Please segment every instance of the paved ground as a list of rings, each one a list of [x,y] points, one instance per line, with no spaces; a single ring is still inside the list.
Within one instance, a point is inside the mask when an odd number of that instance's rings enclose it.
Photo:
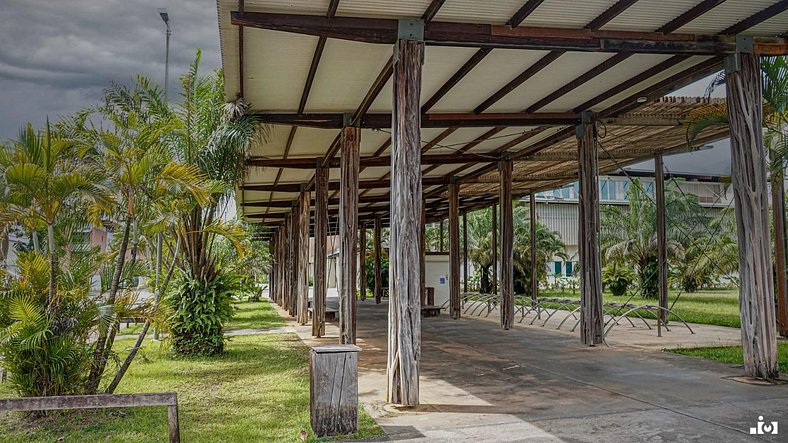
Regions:
[[[659,352],[656,339],[635,333],[628,343],[623,336],[611,341],[611,347],[588,348],[581,346],[575,334],[544,327],[519,325],[511,331],[500,330],[494,313],[486,319],[472,318],[453,320],[444,316],[422,320],[423,346],[420,393],[423,405],[410,411],[399,411],[385,403],[386,304],[376,305],[371,300],[359,303],[358,323],[361,348],[359,386],[361,400],[386,431],[389,439],[399,441],[557,441],[576,442],[705,441],[726,442],[749,441],[788,441],[788,386],[757,386],[734,381],[729,378],[741,374],[741,369],[727,365]],[[749,435],[749,428],[756,426],[759,415],[768,421],[779,421],[785,428],[782,435],[762,437]],[[296,331],[310,344],[336,342],[337,332],[334,324],[328,327],[329,336],[317,341],[309,339],[309,328],[299,327]],[[693,326],[700,333],[688,338],[698,344],[700,335],[713,342],[715,333]],[[739,331],[722,328],[727,340]],[[680,341],[677,331],[671,341]]]

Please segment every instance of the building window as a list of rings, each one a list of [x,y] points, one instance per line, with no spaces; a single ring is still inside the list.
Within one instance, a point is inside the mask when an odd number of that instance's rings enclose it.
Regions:
[[[566,263],[566,274],[567,276],[571,276],[573,272],[573,262],[569,261],[567,262]]]
[[[562,262],[560,261],[555,261],[554,264],[554,274],[557,275],[561,275],[562,271]]]

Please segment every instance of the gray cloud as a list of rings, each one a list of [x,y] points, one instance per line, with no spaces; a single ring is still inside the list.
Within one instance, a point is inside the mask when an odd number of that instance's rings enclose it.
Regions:
[[[196,48],[203,50],[202,72],[221,66],[215,0],[0,0],[0,140],[15,137],[20,127],[28,121],[41,126],[47,117],[54,119],[61,115],[74,112],[85,106],[97,103],[101,95],[101,90],[112,82],[129,83],[139,74],[145,75],[162,85],[164,74],[164,24],[158,15],[157,8],[166,6],[170,15],[172,30],[170,53],[170,91],[178,92],[178,76],[184,73],[194,57]]]

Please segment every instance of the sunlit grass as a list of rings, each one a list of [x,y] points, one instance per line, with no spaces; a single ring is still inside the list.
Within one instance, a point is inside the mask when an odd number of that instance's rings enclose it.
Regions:
[[[673,306],[673,311],[688,322],[740,328],[738,290],[732,289],[730,290],[703,290],[693,293],[670,291],[668,307]],[[615,296],[606,291],[603,296],[604,303],[630,303],[638,305],[649,304],[654,305],[658,304],[657,300],[651,299],[645,299],[637,295]],[[576,299],[580,298],[579,291],[563,290],[565,291],[547,290],[539,293],[540,297]],[[672,316],[669,320],[679,320]]]
[[[150,342],[134,363],[118,389],[117,393],[146,392],[178,392],[182,437],[184,442],[273,442],[300,441],[299,434],[303,430],[309,433],[309,440],[316,440],[310,430],[309,397],[308,348],[293,334],[235,336],[227,343],[227,352],[220,357],[204,358],[172,358],[158,343]],[[104,411],[57,413],[44,419],[32,421],[20,415],[0,416],[0,442],[51,442],[55,441],[74,442],[104,441],[113,442],[166,442],[167,428],[166,410],[162,408],[136,408]],[[284,324],[267,302],[237,304],[238,317],[228,324],[228,329],[277,327]],[[360,431],[354,439],[368,439],[373,436],[382,435],[382,431],[364,411],[360,410]],[[1,383],[0,397],[13,396],[9,383]],[[132,345],[132,339],[118,341],[116,349],[123,350]]]
[[[716,347],[694,348],[684,349],[686,348],[670,349],[666,351],[678,354],[704,358],[731,364],[743,365],[743,354],[741,346],[732,346],[730,347]],[[784,372],[788,371],[788,342],[780,342],[778,345],[778,363],[780,372]]]

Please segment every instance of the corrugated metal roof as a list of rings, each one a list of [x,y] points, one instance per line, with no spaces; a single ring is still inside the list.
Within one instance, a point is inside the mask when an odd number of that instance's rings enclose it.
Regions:
[[[318,37],[248,28],[244,32],[244,95],[256,111],[295,113],[301,100]],[[306,104],[306,112],[354,113],[393,53],[391,46],[327,39]],[[469,113],[544,57],[549,51],[493,49],[428,111]],[[603,53],[568,52],[490,105],[484,112],[520,112],[580,77],[612,55]],[[644,55],[636,54],[540,108],[540,112],[567,112],[671,58],[667,55]],[[520,25],[581,29],[618,2],[614,0],[545,0]],[[700,4],[702,0],[639,0],[601,27],[605,30],[653,31]],[[504,24],[523,6],[526,0],[499,0],[491,3],[472,0],[445,0],[434,18],[439,21]],[[535,127],[499,129],[491,139],[480,142],[468,152],[497,154],[504,147],[513,152],[537,145],[557,133],[566,133],[570,138],[545,147],[544,153],[572,150],[575,142],[565,127],[551,127],[536,133]],[[479,50],[475,48],[426,47],[420,102],[424,104]],[[774,4],[775,0],[727,0],[681,28],[678,32],[716,33]],[[227,100],[233,100],[240,91],[238,28],[230,24],[230,12],[238,8],[237,0],[217,0],[217,7]],[[428,0],[340,0],[337,15],[386,18],[421,17],[432,2]],[[695,55],[591,106],[597,112],[628,99],[634,103],[641,91],[710,59]],[[298,128],[288,151],[289,158],[323,156],[338,134],[338,130]],[[245,0],[245,11],[326,15],[330,0]],[[657,139],[654,130],[627,127],[610,130],[619,143],[658,149],[659,143],[674,139],[681,130],[662,129]],[[314,176],[311,170],[251,167],[247,183],[306,183]],[[429,154],[452,154],[493,128],[460,128],[434,146]],[[252,156],[283,158],[291,129],[286,126],[275,126],[269,141],[252,148]],[[788,12],[782,12],[746,31],[754,35],[776,35],[788,31]],[[571,170],[572,162],[517,162],[517,174],[533,174]],[[389,140],[388,130],[362,130],[361,155],[372,155]],[[390,77],[371,105],[369,112],[390,113],[392,92]],[[246,200],[293,200],[292,193],[244,192]],[[432,178],[453,172],[463,165],[425,166]],[[362,170],[361,179],[379,179],[387,175],[388,167],[375,167]],[[443,129],[423,129],[421,138],[424,145],[443,133]],[[476,192],[489,192],[497,185],[477,184]],[[470,173],[486,165],[466,165],[460,175]],[[533,130],[533,136],[514,145],[512,141]],[[386,191],[368,190],[365,195],[381,195]],[[601,165],[610,168],[615,163],[603,159]],[[338,170],[331,169],[331,180],[338,179]],[[546,180],[540,186],[561,183]],[[264,208],[254,208],[253,212],[265,212]]]

